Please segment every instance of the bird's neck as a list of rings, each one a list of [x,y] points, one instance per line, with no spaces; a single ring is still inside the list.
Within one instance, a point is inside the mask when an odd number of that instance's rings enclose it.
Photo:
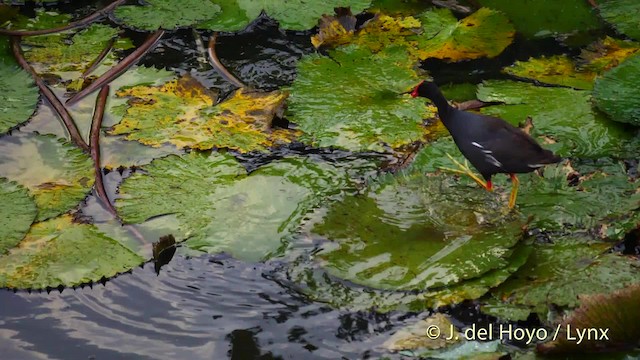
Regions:
[[[430,91],[427,97],[431,100],[438,110],[438,114],[443,123],[447,124],[450,117],[451,113],[454,108],[449,104],[447,100],[441,92],[437,89],[433,89],[433,91]]]

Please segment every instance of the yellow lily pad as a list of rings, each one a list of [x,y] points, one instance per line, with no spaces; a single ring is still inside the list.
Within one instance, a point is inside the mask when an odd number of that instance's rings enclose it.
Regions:
[[[157,148],[166,143],[170,143],[180,148],[187,147],[202,150],[217,148],[227,148],[244,152],[263,150],[276,145],[290,142],[298,135],[297,131],[286,129],[272,129],[271,122],[282,106],[287,96],[285,92],[275,91],[266,93],[239,89],[228,99],[215,105],[216,96],[191,77],[184,77],[178,80],[172,80],[158,87],[150,86],[139,86],[121,90],[116,94],[121,97],[130,96],[129,106],[122,120],[112,128],[110,134],[117,135],[126,134],[126,140],[134,140]]]

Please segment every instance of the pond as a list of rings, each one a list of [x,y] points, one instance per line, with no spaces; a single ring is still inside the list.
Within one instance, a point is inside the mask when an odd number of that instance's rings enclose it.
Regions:
[[[561,358],[627,359],[640,358],[640,257],[640,112],[640,17],[624,15],[640,12],[640,5],[628,0],[531,1],[527,6],[500,0],[454,1],[335,0],[326,4],[278,1],[151,1],[31,2],[0,6],[0,168],[0,196],[6,206],[0,215],[0,303],[0,349],[6,359],[272,359],[440,358],[534,359],[560,354]],[[507,120],[563,159],[538,171],[519,175],[520,189],[513,210],[507,205],[512,184],[504,173],[493,176],[494,192],[488,192],[465,175],[467,164],[429,100],[409,94],[423,79],[435,82],[458,108]],[[17,37],[20,32],[64,27],[107,7],[106,15],[63,32]],[[116,71],[116,78],[104,80],[102,74]],[[520,143],[507,156],[518,156]]]

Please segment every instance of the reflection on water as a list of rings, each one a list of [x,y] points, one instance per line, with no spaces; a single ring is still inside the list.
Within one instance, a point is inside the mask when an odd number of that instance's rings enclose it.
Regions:
[[[188,258],[178,255],[156,276],[151,263],[101,285],[76,289],[66,289],[62,292],[36,293],[0,291],[0,346],[4,359],[85,359],[93,355],[98,359],[180,359],[323,358],[330,359],[374,356],[392,329],[416,320],[405,314],[384,314],[338,311],[317,303],[311,303],[272,279],[278,268],[271,265],[242,263],[231,258],[215,259],[208,257]]]

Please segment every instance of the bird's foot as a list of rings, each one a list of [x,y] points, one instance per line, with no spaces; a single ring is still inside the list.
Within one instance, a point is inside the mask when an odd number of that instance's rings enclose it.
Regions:
[[[519,180],[515,174],[510,174],[510,177],[512,181],[512,190],[509,197],[509,209],[513,209],[515,205],[516,201],[519,184]]]
[[[488,191],[492,191],[492,185],[491,181],[485,181],[482,179],[470,169],[467,160],[464,161],[464,164],[462,164],[452,157],[450,154],[446,153],[447,157],[458,167],[457,169],[444,167],[439,167],[440,170],[444,171],[463,175],[467,175],[482,187]]]

